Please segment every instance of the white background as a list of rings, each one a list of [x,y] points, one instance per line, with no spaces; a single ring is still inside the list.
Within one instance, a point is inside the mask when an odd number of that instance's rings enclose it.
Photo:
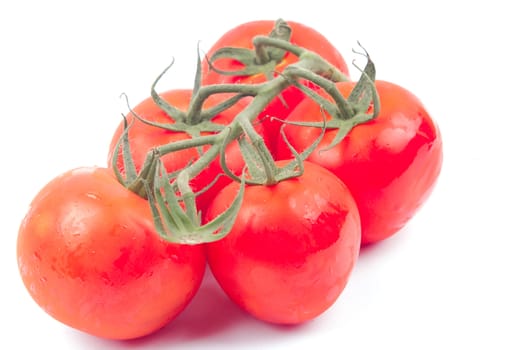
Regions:
[[[523,86],[525,58],[523,51],[523,12],[516,1],[327,1],[174,1],[4,1],[0,6],[0,79],[2,231],[0,249],[2,287],[0,302],[1,342],[18,348],[95,349],[175,348],[179,349],[244,348],[302,349],[306,346],[329,348],[378,349],[465,349],[470,348],[525,349],[524,224],[525,199]],[[175,67],[160,84],[159,89],[191,86],[195,66],[197,42],[204,52],[224,32],[243,21],[281,18],[305,23],[327,36],[351,62],[357,39],[367,48],[377,65],[378,79],[390,80],[408,88],[421,98],[442,129],[445,151],[443,171],[433,196],[409,225],[395,237],[362,252],[347,288],[335,305],[315,321],[299,327],[278,327],[258,322],[238,310],[218,289],[209,275],[195,300],[173,323],[155,335],[131,342],[116,342],[97,339],[68,328],[49,317],[29,297],[18,274],[15,251],[18,226],[32,198],[43,185],[63,171],[82,165],[104,165],[109,140],[126,107],[119,95],[126,91],[133,105],[146,97],[151,83],[174,56]]]

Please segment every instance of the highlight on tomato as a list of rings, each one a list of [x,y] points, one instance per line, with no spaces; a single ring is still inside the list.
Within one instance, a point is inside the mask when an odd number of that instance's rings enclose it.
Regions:
[[[258,185],[248,185],[245,190],[244,199],[234,224],[229,234],[223,239],[206,245],[208,262],[213,275],[226,294],[241,308],[256,318],[268,322],[280,324],[298,324],[314,319],[331,307],[345,288],[359,253],[361,232],[357,206],[347,187],[332,173],[318,165],[304,161],[304,171],[301,176],[284,180],[272,186]],[[206,215],[208,220],[218,215],[228,207],[239,189],[239,183],[233,182],[220,191],[210,206]],[[288,162],[277,162],[282,165]]]
[[[298,62],[299,58],[293,53],[261,40],[261,36],[267,36],[271,39],[279,39],[313,52],[317,54],[333,66],[333,71],[329,74],[338,74],[338,79],[347,80],[349,75],[348,67],[345,59],[336,47],[322,34],[313,28],[299,22],[279,20],[275,21],[271,20],[259,20],[247,22],[234,27],[222,35],[210,48],[202,62],[202,85],[219,84],[258,84],[269,80],[281,73],[285,68]],[[260,118],[263,122],[267,130],[269,142],[268,146],[273,151],[274,144],[273,140],[277,139],[281,123],[274,118],[285,119],[288,115],[305,96],[301,90],[293,85],[281,91],[279,96],[273,99],[260,114]],[[318,88],[311,81],[301,80],[302,84],[314,89]]]
[[[85,167],[68,171],[52,180],[36,195],[19,229],[17,248],[18,267],[23,281],[32,298],[46,312],[57,320],[73,328],[98,337],[114,339],[133,339],[150,334],[163,327],[184,310],[196,293],[202,281],[206,264],[203,245],[187,245],[170,243],[162,239],[155,230],[148,202],[120,184],[109,168]]]
[[[443,155],[443,148],[440,130],[422,103],[415,95],[399,85],[379,80],[374,84],[379,100],[379,113],[376,117],[363,123],[354,123],[359,116],[341,118],[335,122],[339,128],[327,129],[321,142],[307,160],[321,165],[335,174],[348,186],[356,201],[360,213],[362,229],[362,244],[364,245],[384,240],[399,231],[419,210],[433,191],[441,170]],[[335,121],[334,116],[328,111],[321,109],[313,99],[306,99],[294,109],[287,119],[283,131],[285,138],[280,138],[277,153],[278,159],[287,159],[292,157],[290,146],[299,152],[311,145],[321,132],[320,128],[294,124],[297,123],[318,123]],[[343,97],[348,98],[357,84],[353,81],[336,83],[337,89]],[[340,129],[352,129],[333,147],[334,139],[340,136]],[[333,102],[333,98],[325,90],[318,92],[321,97]],[[366,104],[362,112],[366,113],[369,108]]]

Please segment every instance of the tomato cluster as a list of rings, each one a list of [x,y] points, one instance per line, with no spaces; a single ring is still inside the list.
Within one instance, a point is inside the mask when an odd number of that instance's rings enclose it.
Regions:
[[[131,339],[150,334],[166,325],[186,308],[200,287],[207,263],[219,286],[235,304],[258,319],[277,324],[297,324],[313,319],[331,307],[345,288],[363,245],[379,242],[401,230],[430,196],[442,167],[442,142],[438,127],[417,97],[399,85],[375,79],[375,69],[370,58],[358,82],[350,79],[346,60],[329,40],[315,30],[298,22],[250,21],[224,34],[202,59],[195,87],[156,93],[154,84],[151,96],[130,110],[116,129],[110,144],[106,166],[75,168],[56,177],[36,195],[19,229],[17,252],[20,275],[32,298],[50,315],[64,324],[96,336],[113,339]]]

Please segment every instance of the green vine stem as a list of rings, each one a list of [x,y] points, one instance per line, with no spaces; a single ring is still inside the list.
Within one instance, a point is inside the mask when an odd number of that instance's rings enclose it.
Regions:
[[[265,64],[271,61],[280,62],[284,57],[287,51],[281,48],[273,46],[267,47],[268,46],[259,45],[254,42],[256,59],[254,60],[258,64]],[[285,41],[289,41],[291,37],[291,29],[284,20],[278,19],[276,23],[274,28],[269,35],[270,38],[276,38]]]
[[[273,65],[287,52],[297,55],[298,61],[288,66],[279,74],[271,76],[266,82],[258,84],[223,84],[200,86],[200,57],[195,80],[195,86],[188,110],[182,111],[164,101],[156,91],[157,83],[173,64],[173,62],[156,78],[151,88],[151,95],[156,104],[174,120],[173,124],[159,124],[148,122],[131,111],[137,122],[143,122],[168,130],[188,133],[192,138],[156,147],[150,150],[140,171],[136,172],[131,156],[126,125],[118,147],[115,151],[115,158],[121,146],[123,152],[126,177],[117,174],[119,181],[131,190],[148,199],[159,235],[170,241],[188,244],[195,244],[217,240],[227,234],[234,221],[241,204],[245,185],[271,185],[302,174],[302,163],[320,142],[321,137],[300,155],[292,149],[296,159],[282,169],[278,168],[263,140],[253,127],[255,120],[270,102],[290,86],[296,86],[328,112],[334,118],[320,123],[297,123],[322,128],[339,128],[339,133],[334,141],[338,142],[356,125],[375,118],[380,107],[374,83],[376,69],[365,50],[367,65],[349,98],[345,99],[336,88],[335,83],[349,80],[345,75],[317,54],[292,44],[287,39],[288,34],[283,28],[283,22],[277,21],[277,26],[270,36],[256,36],[253,40],[255,51],[248,54],[245,49],[241,53],[245,59],[258,57],[257,65]],[[209,223],[203,224],[195,203],[196,196],[189,182],[216,159],[220,159],[225,175],[241,183],[238,195],[227,210]],[[174,174],[168,174],[161,160],[163,155],[185,149],[208,146],[195,161]],[[226,166],[225,155],[226,145],[238,141],[247,166],[249,178],[232,173]],[[213,124],[213,116],[229,108],[245,96],[252,96],[252,100],[234,119],[228,126]],[[229,93],[233,96],[218,106],[207,110],[203,109],[204,101],[213,94]],[[333,99],[333,103],[319,96],[316,92],[299,81],[308,80],[326,91]],[[240,53],[230,48],[224,48],[209,59],[210,65],[218,58]],[[365,111],[372,103],[374,112],[370,114]],[[200,136],[203,131],[213,131],[211,135]],[[248,72],[241,69],[233,74],[244,74]],[[255,74],[249,66],[250,74]],[[233,72],[220,72],[228,75]],[[114,169],[118,171],[114,160]]]

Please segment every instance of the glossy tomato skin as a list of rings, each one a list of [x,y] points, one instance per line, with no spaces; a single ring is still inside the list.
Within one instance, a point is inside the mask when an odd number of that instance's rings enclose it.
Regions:
[[[119,184],[109,170],[104,168],[79,168],[67,172],[51,181],[38,193],[20,227],[17,245],[18,266],[23,281],[32,298],[50,315],[66,325],[95,336],[113,339],[131,339],[149,334],[163,327],[186,307],[196,293],[202,281],[206,262],[203,246],[176,245],[164,241],[155,232],[147,202]]]
[[[178,141],[191,139],[186,132],[172,131],[149,125],[135,119],[128,130],[129,141],[132,157],[138,171],[142,166],[148,153],[152,148]],[[174,124],[174,120],[155,103],[152,98],[147,98],[133,108],[133,112],[145,120],[150,122]],[[197,148],[191,148],[164,155],[162,159],[167,171],[172,172],[182,169],[200,157]],[[222,171],[218,158],[201,172],[197,177],[192,180],[191,185],[194,192],[198,192],[210,184]],[[163,99],[173,106],[183,111],[187,111],[191,99],[192,91],[188,89],[173,89],[160,94]],[[220,189],[230,182],[229,177],[221,176],[213,186],[197,197],[197,208],[203,212],[210,201]],[[244,163],[239,147],[235,144],[230,144],[226,150],[226,157],[229,168],[236,174],[241,174]],[[242,109],[246,107],[251,98],[245,98],[229,109],[212,118],[215,123],[223,125],[229,124]],[[124,122],[122,121],[114,132],[109,148],[108,157],[108,166],[111,167],[114,151],[123,132]],[[231,95],[217,94],[209,97],[204,104],[204,108],[215,106]],[[118,153],[117,164],[123,174],[124,166],[122,151]],[[126,117],[128,124],[134,119],[131,111]],[[257,131],[265,138],[265,133],[259,123]],[[201,135],[210,134],[206,132]]]
[[[349,77],[348,66],[343,56],[333,44],[323,35],[316,30],[299,22],[287,21],[292,31],[290,42],[298,46],[303,47],[318,54]],[[232,47],[253,49],[253,37],[260,35],[269,35],[275,25],[275,21],[269,20],[260,20],[244,23],[233,28],[220,37],[210,49],[207,54],[209,58],[218,50],[223,47]],[[278,136],[281,123],[268,117],[285,118],[305,96],[298,88],[291,86],[283,91],[280,98],[275,98],[264,110],[260,115],[263,120],[267,130],[270,150],[274,150],[275,141]],[[224,75],[210,69],[208,62],[205,58],[202,63],[202,85],[226,83],[234,83],[255,84],[267,81],[266,77],[263,73],[249,76]],[[238,70],[243,67],[239,62],[231,59],[221,59],[214,62],[214,66],[219,69],[229,71]],[[281,72],[289,65],[298,61],[298,57],[288,52],[276,68],[276,72]],[[313,84],[302,81],[306,85],[315,88]],[[286,104],[281,103],[284,99]]]
[[[442,138],[439,129],[419,99],[409,91],[398,85],[384,81],[377,81],[376,86],[380,100],[380,113],[377,118],[367,123],[356,126],[339,145],[329,150],[320,151],[328,146],[335,136],[336,130],[328,130],[321,143],[308,159],[332,171],[348,186],[358,205],[361,218],[363,245],[381,241],[399,231],[415,214],[427,199],[434,188],[441,170],[443,155]],[[303,150],[319,136],[319,129],[288,125],[284,128],[287,139],[296,150]],[[323,117],[317,104],[311,100],[304,100],[289,117],[288,121],[322,121]],[[278,148],[278,158],[285,159],[291,157],[290,151],[281,138]],[[338,83],[338,89],[347,97],[354,83]]]
[[[210,269],[221,287],[234,302],[257,319],[278,324],[298,324],[313,319],[328,309],[336,300],[346,286],[360,249],[360,223],[356,205],[346,186],[334,175],[319,166],[306,162],[304,176],[282,182],[274,186],[247,186],[244,201],[232,230],[225,238],[207,245],[206,248]],[[220,192],[208,210],[207,219],[212,218],[224,211],[238,191],[239,185],[233,182]]]

